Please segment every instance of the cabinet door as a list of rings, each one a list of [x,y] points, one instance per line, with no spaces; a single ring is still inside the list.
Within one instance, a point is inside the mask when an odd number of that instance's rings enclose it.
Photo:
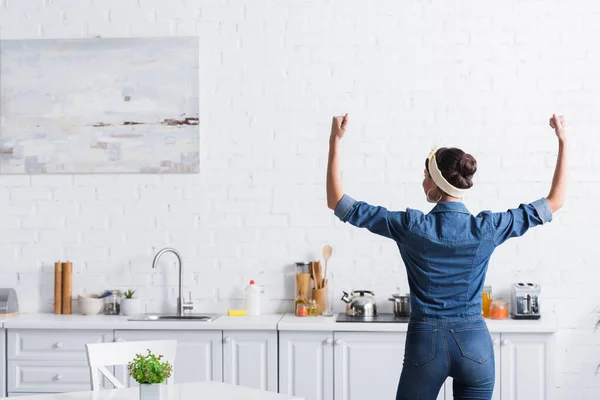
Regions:
[[[335,375],[334,383],[335,387],[335,400],[380,399],[395,399],[403,362],[406,334],[394,332],[336,332],[334,345]]]
[[[501,400],[500,394],[501,392],[501,384],[500,380],[501,372],[500,367],[501,369],[501,350],[500,352],[501,335],[498,333],[491,333],[494,348],[495,368],[495,382],[494,391],[493,395],[492,400]],[[445,400],[453,400],[453,390],[452,388],[453,380],[450,376],[446,381],[444,386],[445,388]],[[442,396],[437,399],[441,400]]]
[[[6,330],[2,329],[0,331],[0,397],[5,397],[7,392],[6,385],[6,376],[7,376],[5,368],[6,366]]]
[[[544,400],[553,398],[554,379],[553,375],[554,355],[554,337],[548,334],[530,333],[502,333],[501,338],[501,400]]]
[[[268,391],[277,392],[277,331],[223,331],[223,360],[224,382],[237,385]]]
[[[299,332],[279,331],[279,389],[280,393],[297,396],[306,400],[334,400],[333,386],[334,371],[333,364],[333,332]]]
[[[171,331],[163,330],[128,330],[126,331],[115,331],[115,341],[122,341],[172,340],[177,340],[177,350],[174,369],[174,382],[179,383],[184,383],[206,381],[222,381],[222,331],[191,331],[175,330]],[[137,386],[135,382],[128,377],[126,367],[115,367],[115,376],[127,386]]]

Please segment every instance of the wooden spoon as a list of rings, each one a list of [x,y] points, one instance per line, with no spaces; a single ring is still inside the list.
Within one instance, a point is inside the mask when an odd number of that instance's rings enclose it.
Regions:
[[[325,264],[324,282],[324,286],[326,286],[327,282],[327,277],[328,261],[329,259],[332,255],[333,250],[331,246],[326,244],[323,248],[322,252]]]

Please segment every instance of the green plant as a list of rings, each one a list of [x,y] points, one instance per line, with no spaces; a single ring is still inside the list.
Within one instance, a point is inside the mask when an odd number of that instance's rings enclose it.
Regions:
[[[135,358],[128,364],[129,375],[139,384],[157,384],[162,383],[167,379],[171,377],[172,371],[172,366],[167,362],[162,362],[163,355],[155,355],[149,349],[147,355],[137,354]]]
[[[134,290],[129,289],[124,292],[123,297],[126,299],[132,299],[136,291]]]

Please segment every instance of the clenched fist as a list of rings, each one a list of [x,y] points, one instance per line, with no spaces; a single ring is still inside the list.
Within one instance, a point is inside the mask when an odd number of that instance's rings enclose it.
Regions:
[[[566,138],[566,123],[563,115],[559,116],[557,114],[553,114],[549,121],[550,125],[551,128],[554,129],[557,136],[559,140],[565,140]]]
[[[343,138],[347,127],[349,118],[347,113],[343,116],[337,116],[333,117],[332,124],[330,140],[339,139]]]

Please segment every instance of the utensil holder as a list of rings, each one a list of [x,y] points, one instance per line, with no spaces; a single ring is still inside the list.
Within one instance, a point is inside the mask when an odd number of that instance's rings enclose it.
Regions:
[[[326,286],[320,289],[313,289],[312,292],[312,298],[316,301],[317,307],[317,311],[318,315],[322,315],[327,309],[328,295],[328,287]]]

